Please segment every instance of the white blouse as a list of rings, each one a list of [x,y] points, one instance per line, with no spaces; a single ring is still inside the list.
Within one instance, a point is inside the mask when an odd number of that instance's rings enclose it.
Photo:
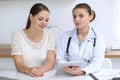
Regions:
[[[55,50],[55,37],[53,33],[49,30],[44,30],[44,35],[41,41],[38,43],[33,42],[28,39],[23,30],[19,30],[19,31],[14,32],[12,36],[12,51],[11,55],[22,55],[24,65],[29,66],[27,67],[40,66],[45,62],[48,49],[49,50]]]

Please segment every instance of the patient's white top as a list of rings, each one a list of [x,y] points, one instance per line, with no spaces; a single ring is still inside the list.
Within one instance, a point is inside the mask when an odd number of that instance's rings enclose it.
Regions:
[[[49,50],[55,50],[55,37],[54,35],[51,31],[47,30],[42,31],[44,32],[44,35],[41,41],[37,43],[30,41],[27,37],[24,32],[24,30],[19,30],[15,32],[14,32],[12,36],[12,51],[11,55],[22,55],[24,65],[29,66],[27,67],[40,66],[45,62],[48,49]]]

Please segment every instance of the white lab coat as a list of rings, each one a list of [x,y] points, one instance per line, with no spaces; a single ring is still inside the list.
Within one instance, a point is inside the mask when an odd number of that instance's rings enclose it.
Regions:
[[[69,57],[70,61],[77,61],[81,60],[83,61],[81,66],[80,64],[80,68],[86,72],[86,74],[92,73],[96,72],[100,70],[103,64],[104,59],[105,47],[105,38],[103,37],[104,36],[94,31],[93,28],[92,29],[90,26],[89,31],[87,35],[84,40],[83,40],[80,44],[77,38],[77,32],[76,27],[74,30],[70,31],[64,33],[61,39],[59,46],[57,50],[57,62],[64,61],[66,61],[65,56],[68,40],[71,35],[72,38],[70,42],[69,51]],[[94,42],[94,38],[96,38],[95,47],[93,46]]]

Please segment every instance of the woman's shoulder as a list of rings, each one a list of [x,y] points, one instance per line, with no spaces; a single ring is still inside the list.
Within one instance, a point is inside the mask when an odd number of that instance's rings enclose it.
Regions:
[[[22,35],[23,29],[19,30],[17,30],[12,33],[12,36],[15,37],[20,37],[21,33]]]
[[[55,35],[53,31],[48,29],[45,29],[44,31],[45,35],[50,36],[54,36]]]

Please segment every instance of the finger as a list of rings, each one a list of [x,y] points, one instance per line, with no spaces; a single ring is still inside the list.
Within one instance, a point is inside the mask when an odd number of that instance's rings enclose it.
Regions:
[[[44,74],[44,72],[38,71],[35,73],[40,76],[43,76]]]
[[[76,67],[72,67],[73,70],[76,70]]]
[[[64,69],[72,69],[69,67],[64,67]]]
[[[72,74],[74,72],[67,70],[64,71],[70,74]]]
[[[43,74],[42,72],[41,76],[45,75]]]
[[[32,77],[36,77],[36,75],[35,74],[31,74]]]
[[[71,72],[71,69],[66,68],[62,69],[66,72]]]
[[[36,73],[32,74],[32,77],[41,77],[41,75],[39,74],[34,74]]]

